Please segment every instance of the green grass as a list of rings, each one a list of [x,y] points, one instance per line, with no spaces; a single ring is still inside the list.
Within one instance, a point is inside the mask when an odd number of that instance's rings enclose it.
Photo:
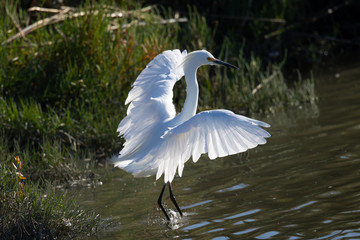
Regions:
[[[22,191],[18,190],[2,189],[0,193],[0,212],[1,216],[0,225],[0,239],[68,239],[79,238],[97,233],[97,228],[100,223],[100,217],[94,212],[81,210],[75,203],[67,198],[59,196],[55,193],[51,186],[39,189],[38,185],[26,182]]]
[[[57,186],[67,187],[82,181],[95,185],[99,182],[96,172],[96,166],[121,150],[122,141],[115,132],[118,123],[125,115],[126,109],[123,104],[133,81],[150,60],[164,50],[177,48],[191,50],[206,48],[221,59],[239,66],[239,71],[222,68],[203,67],[199,71],[200,96],[199,109],[218,108],[226,108],[239,112],[269,114],[291,107],[316,102],[313,79],[300,80],[289,87],[282,72],[283,63],[263,64],[261,59],[254,56],[249,59],[244,58],[243,50],[225,38],[223,42],[216,44],[214,38],[216,29],[208,27],[205,18],[198,14],[195,8],[190,8],[189,21],[185,23],[169,24],[154,24],[161,16],[157,9],[142,13],[130,12],[127,17],[114,19],[107,16],[114,9],[104,7],[104,3],[88,3],[74,11],[87,12],[84,16],[67,20],[41,28],[0,48],[0,151],[1,155],[0,168],[1,181],[0,186],[1,201],[0,212],[2,217],[0,238],[6,238],[11,235],[18,236],[25,235],[29,238],[39,238],[40,236],[75,237],[93,233],[101,221],[95,213],[83,212],[69,196],[58,196],[53,188]],[[0,7],[0,42],[3,42],[18,32],[14,22],[25,28],[27,19],[26,12],[13,3]],[[19,190],[19,181],[12,163],[15,156],[19,156],[22,162],[21,172],[26,177],[23,189]],[[185,96],[184,84],[182,80],[175,89],[174,101],[180,111]],[[134,25],[110,31],[107,27],[132,23],[136,21],[145,21],[145,26]],[[32,14],[32,22],[48,17],[45,13]],[[169,10],[163,10],[166,14],[163,18],[171,18],[174,14]],[[123,8],[134,7],[133,3],[123,4]]]

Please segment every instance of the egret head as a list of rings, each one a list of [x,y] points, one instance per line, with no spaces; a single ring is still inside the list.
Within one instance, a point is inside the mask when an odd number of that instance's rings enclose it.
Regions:
[[[205,50],[197,50],[199,51],[194,51],[190,53],[186,56],[185,63],[186,64],[187,64],[198,67],[204,65],[221,65],[232,68],[236,69],[240,69],[239,68],[233,65],[222,61],[217,59],[209,52]]]

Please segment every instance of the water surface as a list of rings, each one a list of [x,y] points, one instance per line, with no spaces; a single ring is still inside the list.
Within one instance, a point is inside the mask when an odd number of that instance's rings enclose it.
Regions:
[[[247,153],[209,161],[205,156],[196,163],[186,163],[182,178],[175,178],[172,185],[179,204],[185,213],[185,217],[169,226],[156,204],[163,182],[152,177],[136,179],[119,169],[108,169],[114,177],[93,189],[77,189],[78,200],[85,209],[95,209],[110,226],[99,234],[98,239],[163,239],[167,238],[182,239],[360,239],[360,65],[337,72],[332,72],[318,81],[317,91],[319,95],[319,102],[317,106],[285,112],[264,120],[273,126],[268,130],[272,135],[267,144],[256,148]],[[167,207],[175,210],[166,192],[165,196]]]

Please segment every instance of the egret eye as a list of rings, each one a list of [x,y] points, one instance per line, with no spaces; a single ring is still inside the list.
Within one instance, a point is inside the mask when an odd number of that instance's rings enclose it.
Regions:
[[[212,62],[216,59],[209,57],[207,57],[207,60],[211,62]]]

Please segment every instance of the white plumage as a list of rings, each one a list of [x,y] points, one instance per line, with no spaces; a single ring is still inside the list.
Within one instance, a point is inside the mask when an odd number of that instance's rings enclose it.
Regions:
[[[196,71],[199,66],[219,64],[234,67],[215,58],[205,50],[195,51],[188,54],[184,50],[181,54],[180,50],[168,50],[155,57],[140,74],[134,83],[125,104],[129,104],[127,115],[120,123],[117,130],[125,139],[124,147],[121,151],[119,157],[114,161],[115,166],[122,168],[138,177],[143,177],[155,175],[157,180],[164,174],[165,183],[172,182],[177,170],[180,177],[182,174],[185,162],[191,157],[195,163],[200,158],[201,154],[208,153],[209,158],[213,159],[242,152],[255,147],[259,144],[265,144],[270,134],[260,127],[270,127],[266,123],[239,115],[227,110],[215,110],[196,113],[199,92],[196,76]],[[173,88],[176,82],[184,76],[187,84],[187,95],[182,112],[176,115],[175,108],[172,102],[173,94]]]

